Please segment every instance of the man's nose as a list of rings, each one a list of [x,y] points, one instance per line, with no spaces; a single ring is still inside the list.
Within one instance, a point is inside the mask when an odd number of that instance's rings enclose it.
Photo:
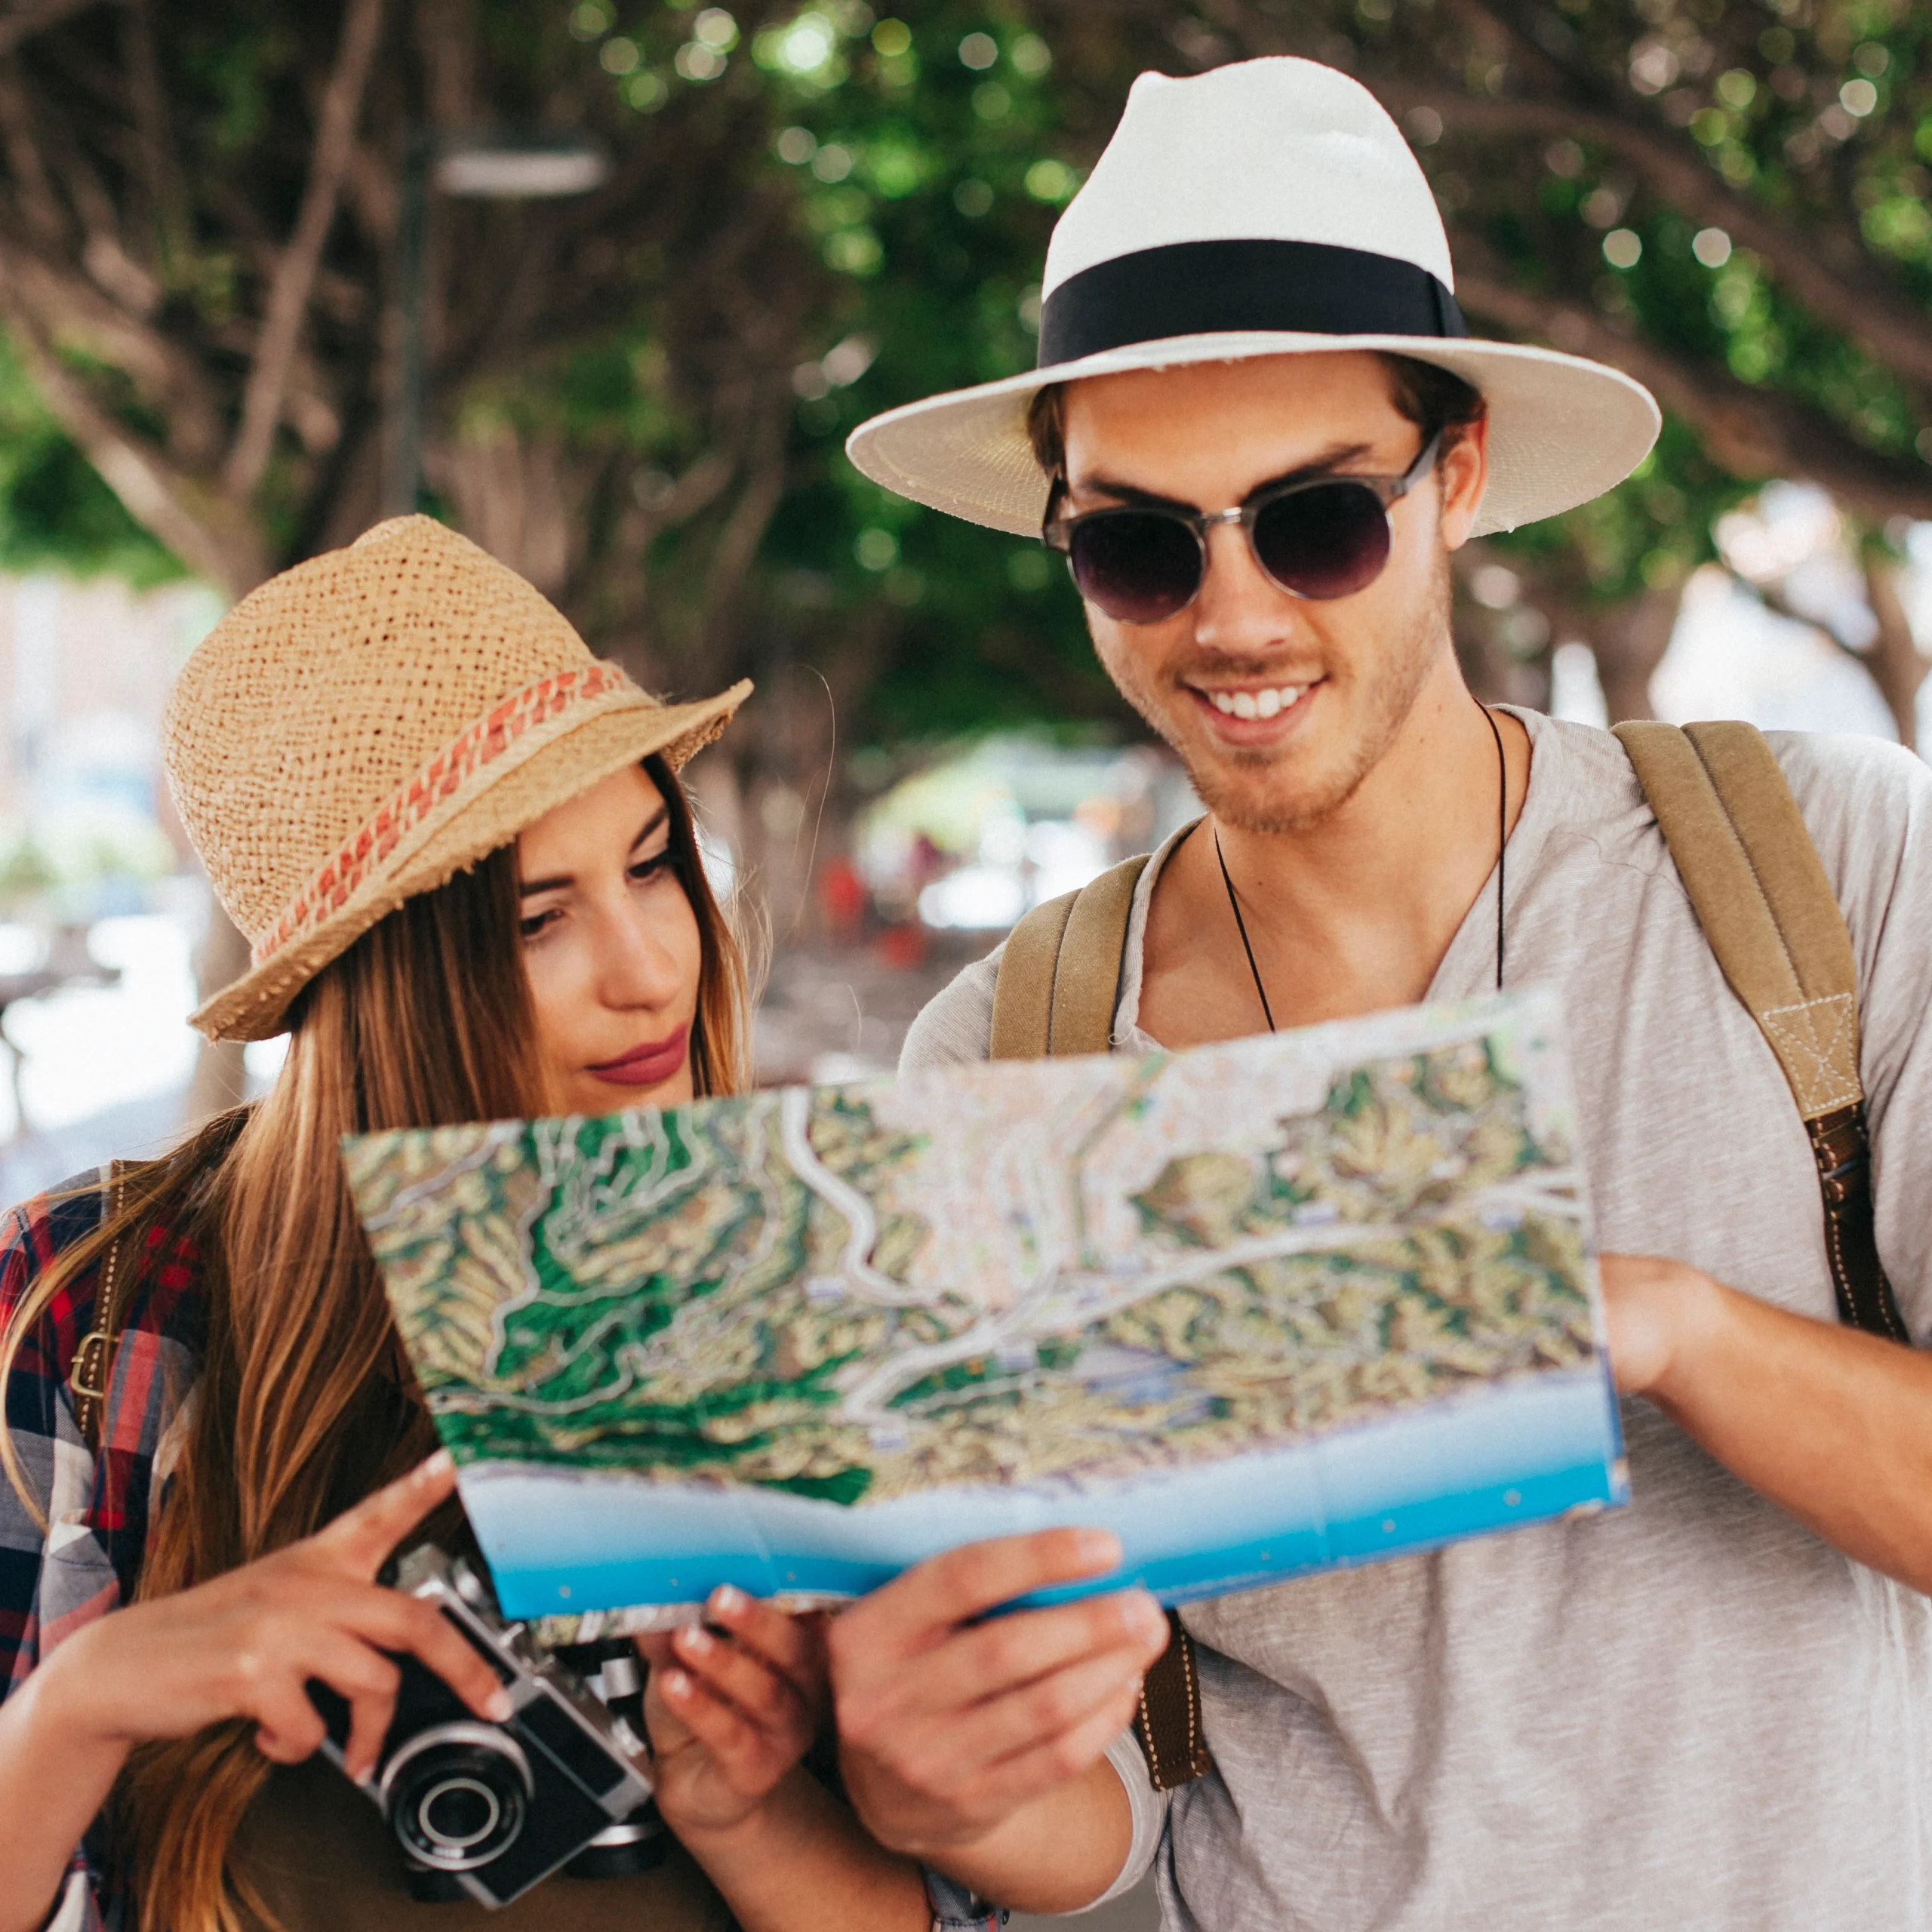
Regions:
[[[1277,645],[1296,622],[1296,600],[1268,579],[1256,561],[1244,528],[1232,521],[1212,525],[1206,534],[1208,563],[1201,586],[1192,609],[1197,642],[1228,651],[1262,649]]]

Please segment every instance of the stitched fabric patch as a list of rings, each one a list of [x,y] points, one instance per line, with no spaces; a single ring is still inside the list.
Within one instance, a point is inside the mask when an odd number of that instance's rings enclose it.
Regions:
[[[1857,1061],[1857,1020],[1855,995],[1841,993],[1764,1011],[1760,1022],[1793,1084],[1801,1109],[1807,1116],[1854,1103],[1863,1096]]]

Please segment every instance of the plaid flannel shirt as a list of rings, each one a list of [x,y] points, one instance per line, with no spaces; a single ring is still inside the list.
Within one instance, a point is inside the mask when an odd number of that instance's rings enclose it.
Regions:
[[[96,1275],[88,1270],[67,1284],[25,1338],[4,1390],[8,1423],[31,1490],[44,1508],[50,1525],[44,1532],[9,1483],[0,1479],[0,1699],[17,1687],[46,1655],[76,1629],[131,1599],[137,1580],[151,1515],[171,1460],[172,1432],[200,1357],[205,1310],[195,1255],[188,1241],[158,1226],[125,1281],[121,1332],[97,1449],[90,1447],[77,1423],[69,1378],[80,1343],[94,1325]],[[103,1205],[102,1176],[88,1174],[0,1216],[0,1325],[58,1254],[98,1226]],[[131,1918],[126,1899],[115,1895],[90,1844],[82,1844],[48,1922],[49,1932],[112,1932]]]

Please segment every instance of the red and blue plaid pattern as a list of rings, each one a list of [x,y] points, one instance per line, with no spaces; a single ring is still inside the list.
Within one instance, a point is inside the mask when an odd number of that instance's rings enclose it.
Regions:
[[[167,1478],[168,1432],[192,1380],[205,1331],[205,1307],[194,1251],[186,1238],[156,1227],[125,1280],[121,1335],[96,1449],[78,1428],[68,1378],[81,1342],[94,1325],[97,1275],[90,1269],[66,1284],[24,1338],[5,1389],[7,1421],[29,1487],[48,1519],[45,1531],[9,1483],[0,1479],[0,1698],[3,1698],[72,1632],[132,1598],[158,1485]],[[103,1197],[99,1177],[86,1176],[0,1216],[0,1325],[11,1321],[14,1310],[56,1257],[98,1226]],[[85,1844],[49,1923],[50,1932],[112,1932],[128,1915],[126,1900],[113,1896]]]

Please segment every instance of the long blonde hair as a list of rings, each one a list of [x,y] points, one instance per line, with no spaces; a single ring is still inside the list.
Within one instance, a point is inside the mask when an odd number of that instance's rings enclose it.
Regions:
[[[337,1147],[342,1134],[518,1116],[543,1110],[546,1086],[519,946],[515,849],[506,846],[440,888],[407,901],[315,977],[292,1013],[290,1053],[271,1092],[259,1105],[217,1121],[171,1154],[134,1171],[111,1218],[50,1266],[17,1309],[0,1344],[1,1386],[25,1336],[60,1291],[122,1239],[131,1253],[158,1227],[193,1238],[208,1297],[207,1337],[182,1460],[144,1554],[137,1597],[148,1599],[189,1588],[300,1540],[426,1454],[435,1442],[344,1181]],[[235,1830],[268,1774],[244,1721],[138,1751],[116,1787],[111,1837],[138,1902],[141,1932],[240,1932],[242,1910],[266,1918],[263,1901],[240,1894],[226,1866]],[[700,1094],[733,1092],[743,1083],[749,999],[743,955],[703,872],[688,804],[674,775],[655,758],[645,763],[669,807],[673,860],[697,919],[703,946],[691,1065]],[[38,1515],[13,1442],[0,1425],[0,1454],[16,1488]]]

